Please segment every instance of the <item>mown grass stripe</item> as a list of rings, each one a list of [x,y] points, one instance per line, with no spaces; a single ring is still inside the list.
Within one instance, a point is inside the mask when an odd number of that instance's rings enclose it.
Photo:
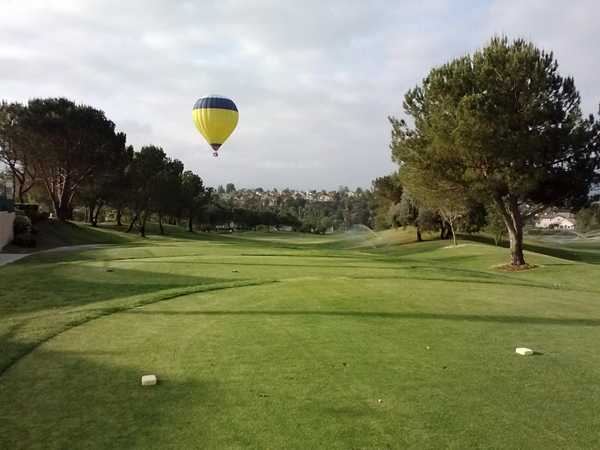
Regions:
[[[104,308],[79,307],[65,313],[66,314],[88,313],[88,314],[75,320],[69,321],[62,327],[44,336],[35,342],[29,345],[23,345],[20,352],[16,353],[13,357],[4,362],[0,367],[0,378],[12,367],[20,360],[32,352],[44,343],[65,332],[99,318],[148,305],[181,297],[193,294],[236,288],[255,286],[278,282],[276,280],[245,280],[241,281],[236,281],[190,286],[182,288],[175,288],[158,291],[148,294],[136,295],[119,299],[119,303],[125,302],[125,304]],[[107,303],[113,303],[117,300],[108,300]]]

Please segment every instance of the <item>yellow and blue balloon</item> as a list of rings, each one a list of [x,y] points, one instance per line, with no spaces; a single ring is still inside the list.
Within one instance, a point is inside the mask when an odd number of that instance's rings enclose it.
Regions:
[[[192,112],[193,120],[198,130],[214,150],[213,156],[217,157],[219,149],[236,128],[238,121],[238,111],[236,105],[231,99],[224,97],[212,95],[200,98],[196,101]]]

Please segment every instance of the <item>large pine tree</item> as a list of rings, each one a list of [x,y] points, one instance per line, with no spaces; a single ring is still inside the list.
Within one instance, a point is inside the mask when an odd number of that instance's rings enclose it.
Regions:
[[[454,184],[470,196],[494,206],[504,221],[509,235],[513,266],[525,265],[523,251],[523,227],[526,216],[548,206],[575,207],[585,202],[598,165],[599,128],[593,117],[583,118],[580,107],[580,97],[572,78],[561,76],[552,53],[546,53],[525,40],[509,41],[505,38],[494,38],[484,49],[431,70],[423,82],[405,95],[404,108],[411,122],[390,118],[392,125],[392,157],[404,169],[422,175],[415,178],[432,190],[439,184],[445,189]]]

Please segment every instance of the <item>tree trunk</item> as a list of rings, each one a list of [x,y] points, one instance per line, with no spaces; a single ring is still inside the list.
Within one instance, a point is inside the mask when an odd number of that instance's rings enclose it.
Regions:
[[[159,224],[160,234],[163,235],[165,234],[164,231],[162,220],[162,213],[159,212],[158,216],[159,222]]]
[[[510,246],[512,258],[512,265],[517,266],[526,265],[523,250],[523,219],[517,202],[515,199],[511,199],[510,206],[510,214],[514,228],[514,234],[510,240]]]
[[[58,209],[55,201],[55,207],[58,220],[65,221],[72,217],[72,210],[70,206],[70,201],[72,194],[69,188],[69,184],[65,181],[65,185],[58,199]]]
[[[102,204],[99,204],[97,207],[96,211],[93,217],[93,226],[96,227],[97,227],[98,221],[98,217],[102,207]]]
[[[522,230],[518,231],[513,231],[509,230],[510,245],[511,255],[511,263],[513,266],[517,266],[526,265],[523,252],[523,245]]]
[[[94,228],[97,224],[95,222],[95,210],[96,206],[95,201],[94,203],[90,203],[86,209],[86,221],[89,222]]]
[[[116,224],[119,228],[120,227],[122,226],[122,208],[120,207],[118,207],[116,211]]]
[[[188,219],[188,231],[192,233],[193,233],[193,215],[191,212]]]
[[[506,203],[500,198],[495,199],[496,206],[501,214],[507,228],[510,242],[511,258],[511,264],[514,266],[521,266],[526,264],[523,251],[523,222],[522,217],[517,200],[513,197],[509,197]]]
[[[449,224],[450,229],[452,236],[453,241],[453,245],[456,246],[457,244],[455,232],[454,227],[452,222],[448,222]]]
[[[71,215],[71,212],[69,206],[61,202],[60,201],[58,205],[55,204],[55,210],[57,218],[62,221],[65,221],[69,219]]]
[[[56,216],[59,220],[64,221],[69,220],[72,216],[72,209],[70,206],[70,200],[69,202],[70,195],[64,190],[61,195],[51,195],[52,200]]]
[[[12,198],[14,204],[15,202],[17,193],[17,189],[16,182],[17,184],[16,177],[16,176],[13,169],[12,174],[12,180],[13,184],[12,189]]]
[[[138,220],[138,214],[136,213],[131,221],[129,226],[126,232],[128,233],[132,230],[134,225]]]
[[[140,232],[141,237],[146,237],[145,229],[148,212],[146,211],[144,211],[139,230]]]
[[[19,194],[19,202],[21,203],[25,203],[25,195],[26,191],[25,191],[23,183],[19,182],[19,190],[18,188]]]
[[[60,205],[58,201],[52,195],[51,197],[52,204],[54,211],[55,217],[58,218],[58,212],[60,208]]]
[[[416,229],[417,242],[422,242],[422,238],[421,231],[419,226],[417,226]]]

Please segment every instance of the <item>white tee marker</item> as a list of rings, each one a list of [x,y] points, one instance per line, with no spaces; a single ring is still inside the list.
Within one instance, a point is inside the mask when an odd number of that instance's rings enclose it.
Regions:
[[[142,376],[141,381],[142,386],[149,386],[156,385],[157,383],[157,376],[152,374],[153,375],[146,375]]]
[[[520,355],[525,356],[529,356],[533,355],[534,351],[532,349],[521,347],[515,349],[515,352]]]

